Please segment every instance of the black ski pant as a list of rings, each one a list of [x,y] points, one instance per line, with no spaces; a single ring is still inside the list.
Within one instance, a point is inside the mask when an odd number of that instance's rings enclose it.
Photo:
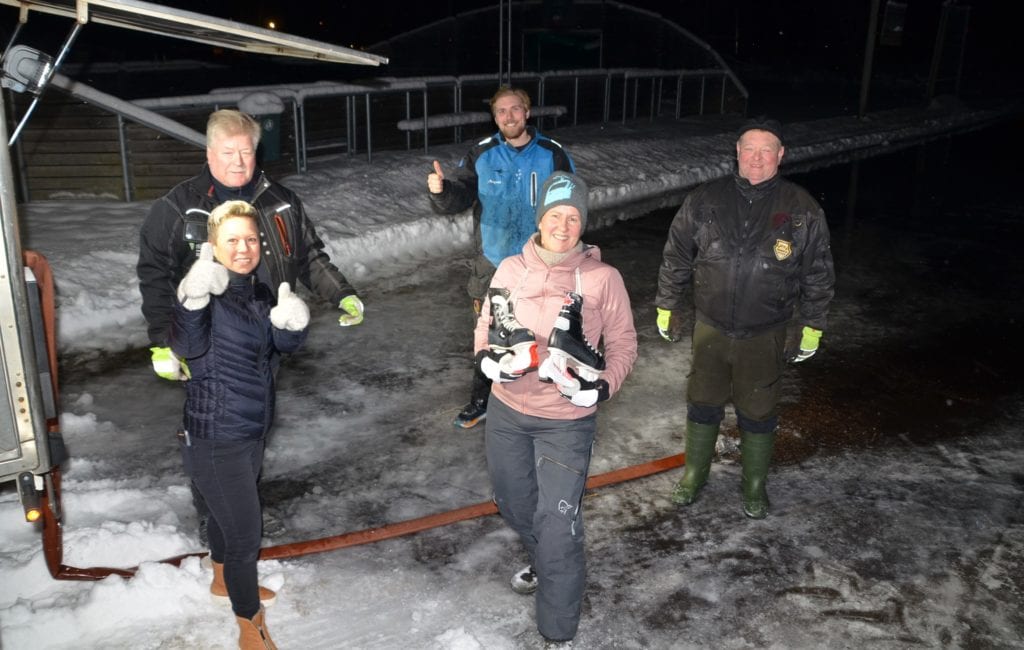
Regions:
[[[571,640],[577,632],[582,606],[586,572],[582,502],[596,428],[596,413],[576,420],[547,419],[521,414],[495,398],[489,403],[485,434],[486,455],[496,503],[503,519],[519,535],[538,578],[538,588],[535,596],[536,618],[539,632],[549,640]]]
[[[208,534],[211,560],[223,564],[225,581],[234,614],[250,620],[260,610],[257,563],[262,539],[262,517],[257,485],[263,458],[264,440],[230,441],[194,439],[182,443],[182,453],[186,472],[200,492],[209,510]]]

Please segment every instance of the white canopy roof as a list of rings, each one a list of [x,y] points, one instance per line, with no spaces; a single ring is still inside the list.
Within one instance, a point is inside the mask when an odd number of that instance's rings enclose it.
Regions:
[[[331,62],[378,66],[388,62],[387,58],[305,38],[283,34],[275,31],[137,0],[0,0],[0,4],[18,8],[20,22],[28,22],[29,12],[34,11],[73,18],[83,24],[92,22],[187,40],[249,52],[320,60]]]

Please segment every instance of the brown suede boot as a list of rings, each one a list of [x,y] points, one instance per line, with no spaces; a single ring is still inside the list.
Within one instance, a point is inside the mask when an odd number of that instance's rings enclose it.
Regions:
[[[236,620],[240,628],[239,645],[240,650],[278,650],[270,636],[265,621],[265,610],[261,607],[258,613],[251,620],[236,616]]]
[[[223,563],[211,562],[213,569],[213,580],[210,588],[211,596],[215,601],[229,603],[230,601],[224,577],[224,567]],[[276,600],[276,593],[272,590],[259,585],[259,597],[261,605],[266,607],[273,605]]]

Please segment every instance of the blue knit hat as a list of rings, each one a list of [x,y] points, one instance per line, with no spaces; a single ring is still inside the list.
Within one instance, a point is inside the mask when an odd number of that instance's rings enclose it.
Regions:
[[[579,211],[581,222],[581,230],[586,228],[588,204],[588,188],[586,184],[580,177],[568,172],[556,171],[544,182],[537,205],[536,214],[536,221],[538,225],[547,211],[556,206],[567,205],[574,207]]]

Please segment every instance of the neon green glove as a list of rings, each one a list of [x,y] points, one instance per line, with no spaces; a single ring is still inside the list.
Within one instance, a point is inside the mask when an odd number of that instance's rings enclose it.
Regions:
[[[190,372],[185,360],[180,358],[168,347],[151,347],[150,349],[152,354],[151,358],[154,370],[159,377],[172,381],[184,381],[190,379]]]
[[[806,360],[813,356],[818,351],[819,343],[823,331],[806,326],[802,330],[802,334],[799,346],[799,350],[788,360],[793,363],[798,363]]]
[[[677,342],[682,338],[683,320],[681,313],[677,311],[673,311],[660,308],[656,308],[657,313],[657,317],[656,321],[659,333],[664,340],[671,342]]]
[[[342,299],[338,307],[346,313],[339,317],[339,325],[343,327],[357,325],[363,322],[364,318],[364,306],[361,300],[355,295],[351,295]]]

